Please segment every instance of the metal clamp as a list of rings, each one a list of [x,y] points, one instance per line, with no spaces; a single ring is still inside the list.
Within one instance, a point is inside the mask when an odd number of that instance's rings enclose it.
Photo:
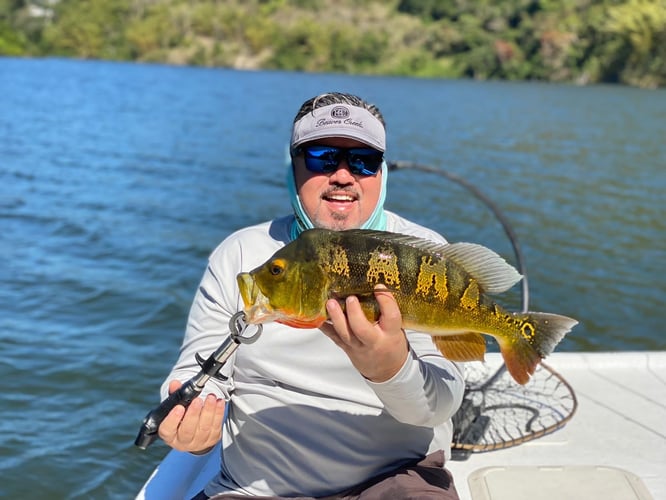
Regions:
[[[258,339],[262,332],[263,328],[262,324],[253,325],[246,322],[246,317],[244,311],[239,311],[232,316],[229,322],[230,333],[233,340],[245,344],[252,344]],[[245,335],[248,330],[251,332],[254,328],[254,333],[251,335]]]

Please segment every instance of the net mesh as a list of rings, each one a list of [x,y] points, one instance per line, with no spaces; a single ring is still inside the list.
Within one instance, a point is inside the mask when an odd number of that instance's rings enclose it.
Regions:
[[[528,383],[522,386],[515,382],[503,365],[499,368],[493,368],[483,363],[465,363],[465,374],[467,385],[462,405],[453,418],[454,432],[452,446],[452,458],[456,460],[465,460],[472,452],[482,452],[511,447],[544,436],[564,426],[573,416],[577,407],[577,402],[573,389],[560,374],[546,364],[541,363]]]

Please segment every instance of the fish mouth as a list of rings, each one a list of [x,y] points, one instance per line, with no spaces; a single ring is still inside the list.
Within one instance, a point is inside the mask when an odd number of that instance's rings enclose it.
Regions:
[[[244,305],[244,311],[247,323],[257,324],[275,320],[279,316],[271,306],[268,297],[262,293],[250,273],[238,273],[237,280],[240,292]]]

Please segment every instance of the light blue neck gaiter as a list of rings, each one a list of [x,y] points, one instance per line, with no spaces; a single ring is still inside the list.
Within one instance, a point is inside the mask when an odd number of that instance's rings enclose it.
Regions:
[[[314,225],[304,210],[297,192],[293,164],[290,163],[287,172],[287,184],[291,203],[294,211],[295,217],[290,229],[290,236],[292,241],[296,239],[303,231],[314,228]],[[388,168],[384,160],[381,167],[382,183],[379,200],[373,212],[366,222],[360,227],[364,229],[386,230],[386,215],[384,209],[384,204],[386,195],[387,185]]]

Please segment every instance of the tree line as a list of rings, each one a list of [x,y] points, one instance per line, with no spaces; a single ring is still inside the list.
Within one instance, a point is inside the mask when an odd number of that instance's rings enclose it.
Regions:
[[[0,55],[40,57],[50,56],[155,62],[251,69],[266,69],[451,78],[499,79],[586,83],[606,82],[653,88],[666,86],[666,0],[240,0],[0,0]]]

